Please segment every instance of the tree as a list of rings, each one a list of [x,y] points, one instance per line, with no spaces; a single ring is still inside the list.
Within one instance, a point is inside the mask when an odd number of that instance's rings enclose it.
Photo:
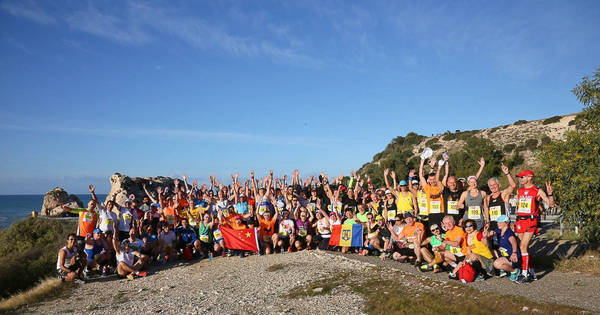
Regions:
[[[542,177],[552,179],[556,193],[555,198],[562,209],[564,219],[569,223],[579,227],[582,240],[588,243],[600,241],[600,188],[600,67],[592,77],[584,77],[581,83],[572,90],[578,100],[584,104],[584,110],[582,114],[582,123],[577,125],[577,129],[566,133],[565,140],[554,141],[543,147],[539,154]]]

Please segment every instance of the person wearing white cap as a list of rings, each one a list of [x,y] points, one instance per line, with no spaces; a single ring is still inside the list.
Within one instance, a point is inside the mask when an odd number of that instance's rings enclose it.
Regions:
[[[532,274],[531,280],[529,276],[529,266],[530,258],[528,254],[528,250],[529,244],[534,235],[538,234],[538,218],[540,214],[540,200],[546,203],[552,207],[556,206],[552,195],[553,189],[549,181],[546,182],[547,195],[543,190],[536,187],[533,183],[534,173],[530,170],[526,170],[515,176],[520,178],[521,187],[518,191],[518,195],[517,220],[515,224],[515,231],[520,241],[520,248],[522,256],[522,273],[517,282],[520,283],[525,283],[535,279],[535,275]]]
[[[494,237],[499,245],[497,256],[498,258],[493,261],[493,267],[499,270],[503,273],[509,272],[511,281],[516,281],[520,273],[519,267],[521,266],[522,258],[515,233],[514,233],[510,227],[510,218],[506,215],[501,215],[496,219],[497,225],[497,229],[490,229],[487,225],[483,231],[483,236],[487,238]]]

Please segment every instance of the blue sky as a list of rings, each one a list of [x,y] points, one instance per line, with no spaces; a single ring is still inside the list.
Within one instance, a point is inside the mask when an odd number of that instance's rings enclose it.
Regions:
[[[394,137],[412,131],[427,135],[446,131],[486,128],[525,119],[530,120],[581,111],[581,106],[569,91],[584,77],[600,65],[600,1],[367,1],[59,1],[4,0],[0,4],[0,145],[4,148],[0,160],[0,194],[41,193],[59,185],[71,192],[85,192],[87,183],[97,184],[100,193],[109,189],[108,177],[115,171],[134,176],[173,176],[185,173],[202,181],[213,173],[222,179],[235,170],[245,175],[251,168],[260,173],[273,169],[279,174],[298,168],[303,176],[323,171],[329,174],[347,173],[372,159]]]

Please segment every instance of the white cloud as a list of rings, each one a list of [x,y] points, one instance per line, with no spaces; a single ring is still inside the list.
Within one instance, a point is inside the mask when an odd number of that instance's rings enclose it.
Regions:
[[[42,24],[48,25],[52,24],[56,24],[56,19],[52,16],[46,12],[39,6],[34,2],[30,0],[7,0],[0,3],[0,8],[6,11],[15,16],[25,18],[36,22]]]

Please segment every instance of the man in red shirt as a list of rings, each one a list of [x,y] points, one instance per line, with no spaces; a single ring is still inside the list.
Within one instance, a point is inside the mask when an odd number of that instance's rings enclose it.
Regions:
[[[529,266],[530,258],[528,254],[528,250],[529,244],[534,235],[537,235],[538,231],[539,216],[541,211],[541,207],[540,200],[552,207],[556,206],[553,195],[553,189],[549,181],[545,182],[547,194],[543,190],[536,187],[533,183],[534,173],[530,170],[526,170],[515,176],[519,178],[522,187],[518,189],[517,200],[518,198],[517,215],[517,220],[515,224],[515,231],[520,241],[520,247],[522,258],[522,272],[517,281],[519,283],[526,283],[535,278],[535,275],[529,275]]]

